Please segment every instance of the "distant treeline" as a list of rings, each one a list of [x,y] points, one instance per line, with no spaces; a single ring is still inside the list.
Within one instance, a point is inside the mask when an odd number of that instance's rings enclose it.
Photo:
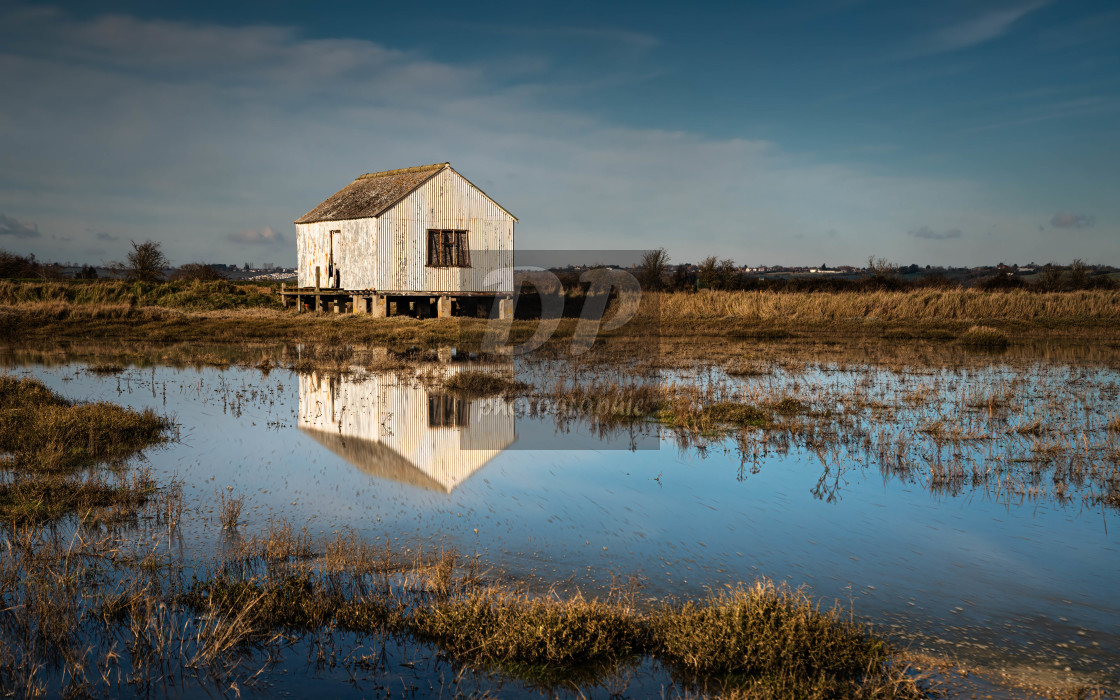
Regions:
[[[223,273],[204,263],[188,263],[180,266],[168,275],[163,274],[168,265],[167,259],[162,253],[160,244],[150,241],[140,243],[132,242],[132,250],[128,255],[125,262],[115,262],[107,264],[114,277],[134,281],[158,282],[166,279],[170,281],[217,281],[229,279]],[[36,261],[34,255],[24,257],[0,249],[0,279],[53,280],[67,279],[92,280],[99,278],[97,268],[91,265],[84,265],[69,275],[64,273],[64,268],[56,263],[43,263]]]
[[[56,279],[62,277],[62,268],[55,264],[44,264],[36,261],[34,255],[23,257],[0,249],[0,278],[15,279]]]
[[[644,287],[669,292],[692,292],[707,289],[719,291],[764,291],[797,293],[808,292],[855,292],[974,288],[984,291],[1006,291],[1019,289],[1040,292],[1055,292],[1099,289],[1104,290],[1120,289],[1120,283],[1108,273],[1090,274],[1085,270],[1048,267],[1030,279],[1004,272],[990,273],[979,278],[951,277],[937,273],[906,275],[895,273],[873,273],[855,277],[816,275],[810,276],[762,277],[755,274],[736,271],[716,280],[705,280],[695,272],[679,268],[657,281],[639,272],[639,277]],[[566,290],[586,290],[587,285],[580,283],[580,271],[561,270],[553,272]]]
[[[854,273],[777,273],[763,274],[743,270],[728,259],[707,258],[698,264],[669,265],[664,249],[649,253],[635,272],[644,288],[670,292],[692,292],[706,289],[722,291],[826,292],[904,291],[908,290],[974,288],[986,291],[1005,291],[1018,289],[1041,292],[1120,289],[1119,276],[1112,267],[1088,265],[1079,259],[1067,265],[1049,264],[1033,269],[1029,275],[1016,268],[1002,266],[948,271],[938,268],[900,267],[881,259],[870,259],[867,269]],[[116,275],[130,281],[196,281],[211,282],[225,280],[225,275],[203,263],[187,263],[165,276],[167,261],[156,242],[147,241],[139,244],[135,243],[125,262],[109,264]],[[62,280],[67,278],[61,266],[0,250],[0,279]],[[569,294],[587,291],[580,279],[583,269],[560,269],[552,271]],[[87,264],[71,275],[75,279],[98,279],[97,269]],[[533,294],[532,286],[523,282],[523,292]]]
[[[1025,276],[1018,268],[1006,266],[978,268],[946,274],[943,270],[927,268],[923,270],[915,265],[902,268],[883,259],[870,258],[866,269],[850,275],[816,273],[808,275],[789,274],[775,275],[744,271],[728,259],[707,258],[697,265],[690,264],[670,266],[667,254],[663,249],[647,253],[636,272],[644,288],[675,292],[687,292],[709,289],[719,291],[836,292],[900,291],[922,289],[976,288],[987,291],[1027,290],[1049,292],[1120,288],[1112,267],[1089,265],[1078,259],[1066,266],[1050,263]],[[566,270],[557,274],[566,285],[578,283],[579,272]]]

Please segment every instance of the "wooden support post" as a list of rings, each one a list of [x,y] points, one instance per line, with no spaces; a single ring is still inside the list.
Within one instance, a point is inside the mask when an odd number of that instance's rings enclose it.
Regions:
[[[296,309],[297,313],[302,313],[303,311],[302,295],[296,294]]]
[[[374,317],[383,318],[389,316],[389,308],[388,297],[381,295],[374,295],[371,300],[371,313]]]
[[[448,318],[452,317],[452,298],[449,296],[440,296],[437,301],[437,314],[438,318]]]
[[[513,303],[511,298],[507,297],[504,297],[498,300],[499,306],[499,320],[513,320]]]
[[[364,314],[366,311],[366,298],[359,295],[352,295],[352,309],[354,314]]]
[[[287,309],[288,307],[288,299],[285,292],[286,283],[282,282],[280,286],[280,296],[282,308]]]
[[[337,298],[332,301],[333,313],[338,315],[340,312],[340,302]]]

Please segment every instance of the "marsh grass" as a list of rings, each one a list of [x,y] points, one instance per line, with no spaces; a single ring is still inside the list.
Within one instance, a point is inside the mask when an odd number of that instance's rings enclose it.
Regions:
[[[755,360],[736,359],[727,366],[725,370],[729,376],[738,377],[751,377],[764,376],[771,373],[772,367],[766,362]]]
[[[988,326],[974,325],[961,335],[960,340],[961,344],[967,347],[982,349],[999,350],[1005,349],[1010,344],[1010,340],[1006,334],[999,330]]]
[[[650,614],[648,623],[651,642],[663,660],[691,674],[705,676],[778,679],[810,684],[821,678],[832,681],[858,679],[866,672],[886,664],[891,656],[887,646],[849,618],[837,607],[822,611],[803,591],[763,580],[749,586],[740,586],[712,593],[705,601],[663,605]]]
[[[102,362],[91,365],[87,368],[90,373],[101,375],[107,375],[118,374],[126,369],[124,365],[111,362]]]
[[[858,291],[833,293],[752,291],[710,291],[661,295],[660,313],[662,323],[673,323],[679,320],[713,318],[776,322],[788,327],[790,319],[796,319],[798,324],[833,323],[851,320],[887,322],[986,322],[990,319],[1025,322],[1060,319],[1082,320],[1101,319],[1120,320],[1120,292],[1112,291],[1059,292],[1042,294],[1025,292],[995,293],[972,289],[948,289],[944,290]]]
[[[244,496],[235,496],[233,493],[233,487],[229,486],[226,490],[217,492],[217,502],[219,520],[223,529],[232,531],[237,529],[239,522],[241,513],[244,503]]]
[[[703,292],[660,295],[658,314],[601,335],[600,340],[655,342],[674,339],[697,346],[697,337],[765,341],[756,345],[788,345],[793,338],[801,342],[834,341],[838,338],[868,338],[887,345],[956,338],[973,326],[994,327],[1016,340],[1033,337],[1111,337],[1120,318],[1120,291],[1098,290],[1054,293],[990,292],[969,289],[823,293],[765,292]],[[478,352],[486,326],[485,319],[416,319],[401,317],[382,319],[361,315],[299,314],[276,307],[276,295],[257,285],[246,285],[245,294],[209,291],[231,283],[171,283],[161,286],[120,287],[73,284],[0,282],[0,300],[9,300],[0,310],[0,335],[18,342],[102,339],[162,343],[191,342],[242,346],[247,343],[284,341],[325,346],[377,344],[401,350],[451,345]],[[518,342],[533,334],[540,322],[519,319],[511,324],[511,341]],[[577,319],[564,318],[549,344],[560,346],[571,340]]]
[[[473,371],[469,370],[452,374],[445,379],[443,387],[458,395],[468,397],[476,397],[510,395],[524,392],[528,386],[509,377],[481,371]]]
[[[204,310],[263,307],[280,308],[279,299],[271,285],[222,281],[209,281],[186,280],[166,282],[129,282],[117,280],[77,281],[43,281],[35,282],[0,280],[0,303],[11,305],[51,302],[82,306],[126,305],[131,307],[144,306]]]
[[[845,617],[840,607],[822,611],[804,592],[766,581],[713,594],[702,601],[637,604],[633,586],[612,589],[605,597],[590,599],[581,595],[533,594],[476,577],[455,551],[436,552],[427,557],[380,549],[348,531],[316,545],[303,561],[277,560],[270,552],[289,549],[290,526],[280,525],[181,594],[181,602],[208,618],[243,613],[246,625],[258,630],[301,632],[335,627],[348,631],[407,634],[436,645],[457,659],[548,686],[593,681],[617,667],[645,657],[655,657],[695,682],[731,690],[776,685],[808,698],[860,694],[872,678],[877,688],[886,677],[895,680],[894,690],[879,697],[918,697],[917,689],[894,664],[895,654],[865,627]]]
[[[133,476],[123,475],[108,478],[98,473],[84,477],[70,475],[18,476],[0,484],[0,520],[10,523],[38,523],[57,520],[67,515],[75,513],[104,522],[127,519],[152,496],[156,489],[154,481],[146,471]]]
[[[715,421],[742,427],[764,427],[772,424],[772,414],[761,407],[729,402],[720,402],[707,407],[704,411],[706,415]],[[678,420],[674,420],[673,425],[683,424]]]
[[[84,404],[74,403],[53,392],[37,380],[0,374],[0,450],[13,456],[15,469],[45,472],[71,471],[102,461],[115,461],[131,456],[143,448],[162,441],[170,423],[151,410],[135,411],[106,402]]]
[[[10,523],[35,523],[56,520],[73,513],[102,522],[126,520],[154,494],[156,485],[148,472],[120,469],[107,473],[97,467],[100,462],[119,463],[143,448],[163,441],[170,423],[150,410],[138,412],[105,402],[79,404],[71,402],[34,379],[0,375],[0,450],[9,456],[3,467],[9,473],[0,483],[0,519]]]

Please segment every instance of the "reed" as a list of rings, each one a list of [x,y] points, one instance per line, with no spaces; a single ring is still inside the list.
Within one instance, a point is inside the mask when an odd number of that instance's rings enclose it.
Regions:
[[[233,493],[233,487],[231,486],[224,491],[217,492],[217,502],[218,514],[222,529],[232,531],[237,529],[239,522],[241,513],[244,503],[244,496],[235,496]]]

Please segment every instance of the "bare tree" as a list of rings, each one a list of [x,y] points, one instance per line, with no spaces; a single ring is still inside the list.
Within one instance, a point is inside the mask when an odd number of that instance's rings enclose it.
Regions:
[[[639,281],[646,289],[655,290],[661,290],[664,285],[664,280],[669,261],[669,255],[664,248],[648,251],[643,257],[639,269]]]
[[[1083,289],[1089,287],[1090,268],[1082,259],[1074,259],[1069,266],[1069,276],[1070,284],[1073,289]]]
[[[720,289],[729,290],[737,288],[739,279],[739,273],[732,259],[726,258],[719,261],[718,270],[718,283]]]
[[[123,263],[114,263],[113,268],[124,273],[129,280],[138,281],[157,281],[161,279],[164,268],[168,266],[168,260],[162,251],[159,243],[149,240],[142,243],[131,241],[132,251],[127,254],[127,261]]]
[[[868,269],[873,276],[882,277],[887,277],[895,274],[899,271],[899,266],[881,257],[869,256],[868,261]]]
[[[1041,290],[1053,292],[1063,290],[1062,272],[1056,263],[1050,262],[1043,267],[1041,277],[1037,284]]]
[[[180,266],[177,271],[172,274],[170,280],[186,280],[215,281],[228,279],[226,275],[204,263],[188,263]]]
[[[716,289],[719,281],[718,260],[716,256],[709,256],[700,261],[698,265],[697,276],[697,283],[698,287],[703,288]]]

